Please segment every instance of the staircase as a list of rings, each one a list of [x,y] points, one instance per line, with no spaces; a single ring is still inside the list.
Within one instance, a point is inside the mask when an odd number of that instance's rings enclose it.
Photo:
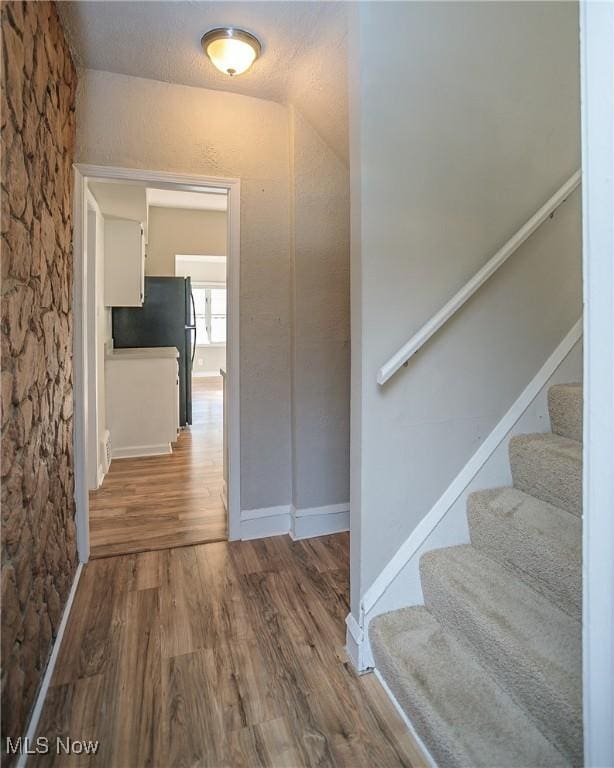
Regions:
[[[582,386],[569,384],[552,386],[547,394],[552,433],[515,436],[508,446],[514,486],[476,492],[468,498],[468,516],[471,544],[430,551],[421,558],[420,569],[425,605],[406,608],[376,617],[368,626],[376,667],[440,768],[472,767],[497,768],[583,765],[582,724],[581,639]]]

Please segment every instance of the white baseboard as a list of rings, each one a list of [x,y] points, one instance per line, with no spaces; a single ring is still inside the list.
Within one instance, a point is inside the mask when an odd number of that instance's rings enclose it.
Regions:
[[[192,372],[192,378],[214,378],[212,377],[220,378],[221,376],[219,370],[210,371]]]
[[[247,510],[243,510],[241,514],[241,539],[253,539],[284,534],[288,534],[295,540],[331,534],[349,530],[349,503],[343,503],[320,507],[297,509],[292,505],[287,505]]]
[[[291,527],[291,505],[282,505],[280,506],[247,510],[241,511],[241,540],[248,540],[262,538],[279,535],[288,534]]]
[[[292,507],[292,526],[290,532],[291,539],[297,540],[348,531],[350,523],[349,501],[345,503],[319,507],[299,509]]]
[[[349,513],[349,502],[345,502],[331,505],[308,508],[298,508],[294,506],[292,507],[294,516],[298,518],[303,517],[312,517],[330,515],[345,513]]]
[[[515,434],[550,431],[546,393],[551,384],[580,380],[582,375],[582,357],[581,353],[582,321],[579,320],[562,341],[449,486],[397,551],[362,597],[359,617],[354,619],[361,630],[361,641],[364,647],[355,654],[360,663],[367,663],[371,656],[368,635],[368,622],[377,615],[406,606],[424,604],[419,571],[419,558],[428,550],[470,542],[466,512],[466,499],[472,491],[508,485],[512,482],[508,456],[508,439]]]
[[[25,738],[27,743],[34,744],[41,714],[45,700],[53,675],[59,652],[83,567],[83,563],[79,562],[64,609],[58,630],[49,659],[29,721]],[[16,768],[25,768],[29,755],[24,752],[19,757],[16,764]]]
[[[172,453],[172,446],[169,442],[164,444],[137,446],[115,447],[112,450],[112,459],[133,458],[162,455],[167,455]]]
[[[433,768],[437,768],[437,764],[417,733],[413,724],[401,706],[385,681],[377,669],[375,667],[374,673],[384,690],[390,700],[406,726],[417,747],[422,754],[425,764]]]
[[[276,517],[289,515],[291,511],[291,505],[280,505],[280,506],[243,510],[241,513],[241,522]]]

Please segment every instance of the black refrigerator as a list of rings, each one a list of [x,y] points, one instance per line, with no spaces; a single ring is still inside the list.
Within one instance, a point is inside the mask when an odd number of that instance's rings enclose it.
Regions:
[[[180,422],[182,426],[192,423],[192,397],[191,382],[192,366],[196,341],[196,327],[195,310],[190,278],[176,277],[145,277],[144,302],[142,307],[112,308],[112,327],[113,343],[116,348],[151,347],[176,347],[179,352]]]

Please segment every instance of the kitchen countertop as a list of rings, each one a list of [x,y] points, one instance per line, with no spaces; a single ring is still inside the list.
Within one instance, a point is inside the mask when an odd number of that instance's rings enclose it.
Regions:
[[[179,352],[176,347],[148,347],[146,348],[118,348],[106,349],[105,356],[105,360],[127,360],[150,359],[155,359],[168,358],[175,359],[179,357]]]

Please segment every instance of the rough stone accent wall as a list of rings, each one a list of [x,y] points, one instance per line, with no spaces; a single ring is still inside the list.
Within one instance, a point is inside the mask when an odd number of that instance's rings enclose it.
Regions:
[[[72,167],[75,130],[76,73],[53,2],[3,2],[1,8],[2,48],[1,143],[2,147],[1,270],[1,365],[2,443],[1,447],[2,585],[2,737],[24,735],[76,568],[72,441],[73,419],[72,380]]]

